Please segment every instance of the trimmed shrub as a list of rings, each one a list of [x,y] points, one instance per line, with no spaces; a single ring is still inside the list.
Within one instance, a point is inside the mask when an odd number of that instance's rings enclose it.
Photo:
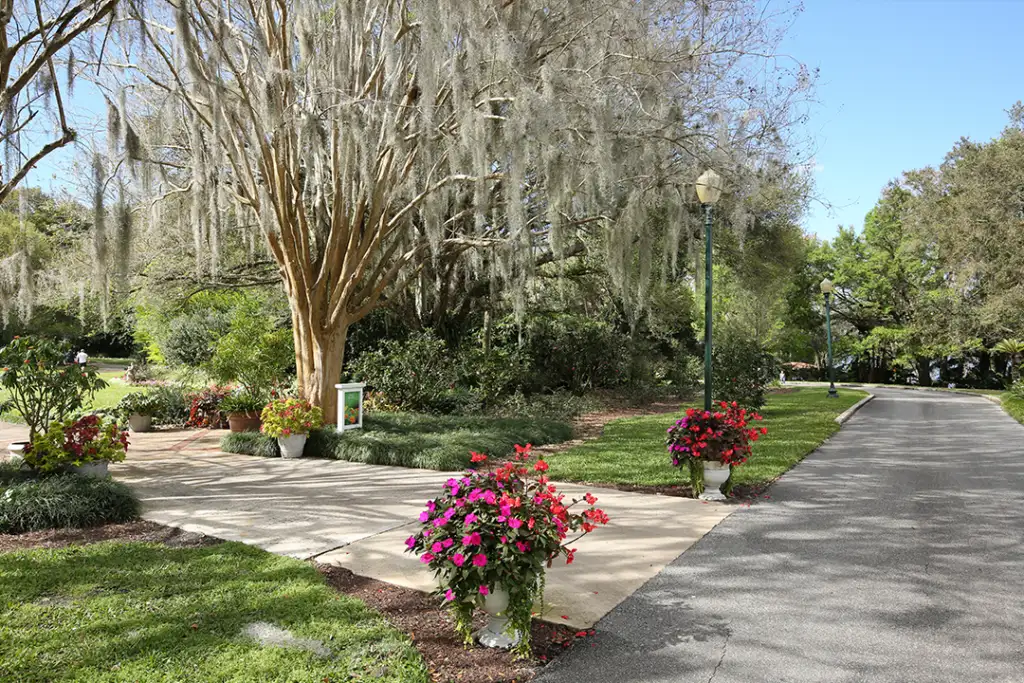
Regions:
[[[0,470],[0,533],[19,533],[50,529],[91,527],[108,523],[126,522],[138,518],[140,511],[139,502],[127,486],[114,480],[84,477],[74,474],[57,474],[49,476],[34,477],[8,467]]]
[[[735,335],[727,335],[720,341],[716,340],[712,348],[712,365],[713,373],[712,396],[715,401],[736,402],[743,407],[758,409],[764,405],[767,389],[778,375],[776,359],[756,341],[739,337]]]
[[[449,412],[458,408],[463,401],[456,395],[455,386],[458,379],[458,367],[446,343],[428,330],[412,335],[405,341],[389,340],[383,343],[378,350],[362,354],[350,367],[353,375],[357,380],[366,382],[375,391],[383,395],[388,402],[406,410],[430,412]]]
[[[171,320],[161,350],[163,356],[169,364],[197,368],[206,363],[212,358],[218,339],[228,332],[231,317],[225,312],[214,310],[203,310],[181,315]]]
[[[407,413],[367,415],[364,419],[364,428],[341,433],[331,429],[315,430],[310,433],[305,449],[306,456],[365,463],[450,471],[457,471],[470,465],[470,450],[501,458],[513,454],[515,444],[530,443],[537,445],[566,441],[573,435],[569,424],[552,420],[441,416]],[[277,451],[276,441],[260,433],[226,435],[220,444],[224,451],[269,457]]]
[[[263,457],[280,457],[280,450],[277,443],[277,439],[258,432],[241,432],[237,433],[229,433],[221,438],[221,450],[231,453]]]

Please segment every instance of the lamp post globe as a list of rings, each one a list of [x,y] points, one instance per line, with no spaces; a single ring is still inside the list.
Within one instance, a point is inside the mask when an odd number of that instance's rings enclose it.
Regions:
[[[712,220],[713,206],[719,199],[722,193],[722,179],[713,169],[707,169],[698,178],[696,182],[696,192],[705,212],[705,323],[704,347],[705,355],[704,380],[704,409],[710,412],[712,404],[712,286],[713,279],[712,256]]]
[[[826,316],[828,367],[830,385],[828,392],[828,398],[838,398],[838,393],[835,386],[835,375],[833,357],[832,341],[831,320],[830,314],[832,294],[834,290],[834,285],[831,280],[825,277],[820,284],[820,290],[824,296]]]

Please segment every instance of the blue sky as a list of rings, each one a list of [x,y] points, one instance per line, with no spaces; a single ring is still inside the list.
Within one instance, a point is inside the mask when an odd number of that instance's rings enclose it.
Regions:
[[[1006,110],[1024,97],[1024,58],[1021,51],[1021,31],[1024,26],[1024,0],[805,0],[805,10],[797,19],[781,50],[810,66],[822,69],[808,132],[814,139],[815,177],[819,196],[833,206],[831,211],[815,201],[804,226],[824,239],[835,235],[837,225],[861,227],[865,213],[873,206],[885,184],[903,171],[938,164],[961,136],[981,141],[997,136],[1008,121]]]

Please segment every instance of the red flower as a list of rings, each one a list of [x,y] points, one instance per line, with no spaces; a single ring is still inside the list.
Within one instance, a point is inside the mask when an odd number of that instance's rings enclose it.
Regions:
[[[486,461],[488,457],[487,455],[474,452],[471,451],[471,457],[470,459],[472,463],[476,463]]]
[[[549,465],[543,460],[538,460],[534,466],[534,470],[540,472],[544,472],[549,469]]]

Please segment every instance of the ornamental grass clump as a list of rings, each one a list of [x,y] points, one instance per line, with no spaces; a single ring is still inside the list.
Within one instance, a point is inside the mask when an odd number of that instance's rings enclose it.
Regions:
[[[458,630],[468,644],[472,642],[471,624],[474,607],[483,603],[486,596],[497,590],[505,590],[509,597],[507,634],[520,640],[513,648],[518,657],[528,657],[530,652],[530,628],[534,603],[543,597],[545,570],[556,557],[563,556],[568,564],[572,564],[576,550],[569,545],[608,521],[608,516],[594,505],[598,500],[588,492],[582,499],[567,501],[545,475],[548,465],[542,458],[535,458],[529,445],[517,447],[514,459],[487,473],[469,468],[461,478],[448,479],[441,496],[429,501],[419,518],[422,528],[406,540],[407,550],[416,554],[439,578],[439,591],[452,613]],[[472,452],[472,463],[484,463],[488,456]],[[586,507],[577,513],[571,510],[581,503]]]
[[[272,400],[263,409],[261,415],[262,424],[261,430],[268,436],[277,438],[303,434],[307,434],[312,430],[320,428],[323,423],[323,418],[321,408],[312,405],[308,400],[294,398]]]
[[[673,466],[687,469],[694,495],[700,495],[703,490],[703,465],[705,461],[719,462],[730,467],[743,465],[751,455],[752,444],[768,431],[766,427],[751,425],[764,419],[755,411],[739,407],[738,403],[719,402],[719,410],[714,412],[690,409],[668,429],[666,442]]]

